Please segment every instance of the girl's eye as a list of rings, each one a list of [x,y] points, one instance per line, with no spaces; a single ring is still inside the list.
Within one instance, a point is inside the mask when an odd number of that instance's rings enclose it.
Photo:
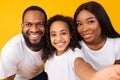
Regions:
[[[83,24],[80,23],[77,23],[76,26],[79,27]]]
[[[51,38],[52,37],[56,36],[56,34],[50,34]]]
[[[62,35],[66,35],[67,33],[66,32],[62,32]]]

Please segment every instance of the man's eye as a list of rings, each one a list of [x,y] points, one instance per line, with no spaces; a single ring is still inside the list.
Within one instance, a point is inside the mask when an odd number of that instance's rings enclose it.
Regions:
[[[44,26],[44,23],[38,23],[37,26]]]
[[[28,27],[32,26],[32,24],[28,23],[24,25]]]

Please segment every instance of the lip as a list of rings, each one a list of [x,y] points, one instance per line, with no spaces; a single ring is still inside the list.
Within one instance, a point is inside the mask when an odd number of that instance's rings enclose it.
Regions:
[[[61,47],[66,43],[63,42],[62,42],[55,44],[59,47]]]
[[[92,34],[82,34],[82,35],[84,39],[88,39],[92,37]]]
[[[38,33],[34,33],[36,34],[33,33],[31,34],[29,34],[30,39],[34,40],[38,40],[40,38],[40,34]]]

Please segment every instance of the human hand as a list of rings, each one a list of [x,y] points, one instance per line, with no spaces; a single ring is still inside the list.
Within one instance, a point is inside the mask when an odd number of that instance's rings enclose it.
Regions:
[[[111,66],[110,66],[103,68],[97,72],[96,73],[95,78],[92,80],[120,80],[120,65],[113,65]]]

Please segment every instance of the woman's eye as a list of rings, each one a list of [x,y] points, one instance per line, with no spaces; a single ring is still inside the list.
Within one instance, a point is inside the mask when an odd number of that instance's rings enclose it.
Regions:
[[[88,24],[94,23],[95,21],[94,20],[90,20],[89,22],[88,20]]]
[[[76,26],[78,27],[82,25],[81,23],[77,23]]]

